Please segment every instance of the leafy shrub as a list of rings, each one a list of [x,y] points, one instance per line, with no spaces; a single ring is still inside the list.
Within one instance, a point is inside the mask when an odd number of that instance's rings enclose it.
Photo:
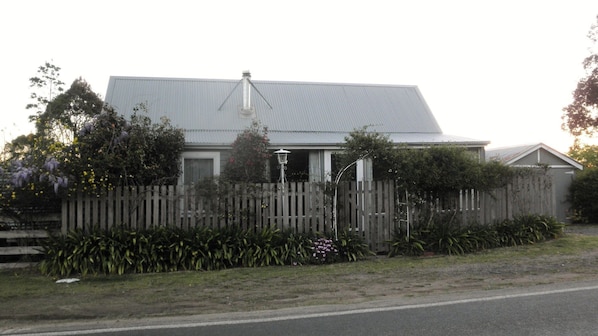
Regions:
[[[454,213],[439,214],[433,211],[423,214],[423,218],[419,221],[424,224],[411,231],[411,236],[408,240],[403,234],[402,240],[406,242],[411,241],[412,246],[406,246],[410,248],[415,248],[415,250],[404,253],[398,252],[399,254],[416,255],[422,254],[425,251],[451,255],[468,253],[476,249],[479,244],[475,236],[472,235],[471,226],[463,227],[457,218]],[[399,240],[395,247],[398,248],[405,243]]]
[[[522,235],[526,235],[530,241],[536,242],[559,237],[563,234],[565,225],[563,223],[559,222],[553,217],[541,215],[524,215],[516,217],[513,221],[513,224],[521,230],[523,231]]]
[[[521,228],[515,225],[512,220],[504,220],[493,225],[496,231],[499,238],[499,245],[504,247],[509,246],[513,246],[522,245],[526,242],[521,232]]]
[[[342,239],[336,242],[325,237],[315,238],[311,235],[288,232],[281,233],[278,229],[266,228],[259,230],[243,230],[236,226],[219,229],[200,227],[189,230],[171,227],[157,227],[145,230],[137,231],[126,228],[113,228],[109,230],[95,230],[88,232],[73,230],[64,235],[52,235],[41,245],[45,254],[39,268],[43,274],[66,276],[73,274],[114,274],[156,272],[168,272],[182,270],[214,270],[233,267],[255,267],[279,265],[299,265],[309,263],[329,263],[341,260],[355,261],[370,253],[365,243],[356,236],[348,234],[341,235]]]
[[[492,226],[486,225],[470,224],[467,229],[470,232],[469,239],[471,251],[469,252],[495,248],[501,246],[500,244],[499,237],[497,232]]]
[[[233,143],[229,158],[223,170],[222,177],[227,180],[237,182],[254,182],[259,183],[268,181],[267,174],[267,164],[270,157],[269,142],[267,134],[267,128],[260,129],[260,125],[257,121],[253,121],[251,125],[238,136]]]
[[[508,220],[495,224],[495,229],[499,238],[500,242],[499,246],[513,246],[531,244],[548,239],[556,238],[563,234],[564,224],[559,222],[553,217],[537,215],[523,215],[517,217],[512,220]]]
[[[338,239],[335,244],[338,251],[339,256],[342,261],[357,261],[365,258],[374,254],[369,248],[363,237],[353,232],[344,230],[339,233]]]
[[[310,262],[311,254],[312,236],[305,234],[297,234],[290,230],[289,230],[282,233],[282,238],[283,243],[281,247],[281,258],[286,265],[302,265]]]
[[[424,247],[426,243],[423,240],[419,239],[419,231],[412,232],[408,235],[404,233],[397,227],[395,227],[391,241],[390,248],[388,256],[391,257],[399,255],[412,256],[416,256],[424,254],[425,249]]]
[[[576,176],[569,188],[569,199],[575,212],[579,216],[578,220],[581,222],[590,223],[598,223],[598,202],[595,201],[598,199],[598,169],[595,168],[585,170]]]
[[[538,216],[538,221],[542,222],[543,233],[546,239],[554,239],[559,237],[564,234],[565,224],[559,221],[555,218],[550,216]]]
[[[395,230],[391,242],[391,248],[388,255],[392,257],[398,255],[421,255],[424,251],[452,255],[457,255],[474,252],[491,248],[532,244],[542,241],[559,237],[563,232],[564,224],[559,222],[553,217],[537,215],[526,215],[517,217],[512,220],[506,220],[490,225],[469,225],[463,227],[452,222],[449,217],[443,218],[439,216],[436,220],[432,221],[428,225],[412,230],[408,239],[405,233]]]
[[[283,245],[281,238],[280,231],[277,229],[268,228],[268,227],[257,232],[249,234],[251,245],[247,250],[249,258],[247,263],[243,263],[238,266],[245,266],[249,267],[260,266],[279,265],[283,265],[281,246]],[[243,252],[243,249],[239,249],[239,252]]]
[[[455,254],[463,254],[469,251],[469,230],[462,230],[458,224],[454,222],[454,216],[438,216],[419,232],[419,234],[426,243],[425,246],[427,250],[439,253],[452,255]]]
[[[340,157],[340,167],[343,167],[360,158],[367,157],[372,160],[374,178],[380,180],[394,180],[399,188],[409,190],[411,194],[421,197],[432,194],[437,197],[447,193],[463,189],[475,189],[481,191],[490,190],[506,184],[513,172],[512,168],[496,161],[486,163],[480,161],[476,154],[462,147],[447,145],[434,146],[422,149],[405,146],[395,146],[389,137],[365,127],[353,130],[346,138],[343,147],[345,154]],[[348,178],[353,175],[349,172],[343,176]]]

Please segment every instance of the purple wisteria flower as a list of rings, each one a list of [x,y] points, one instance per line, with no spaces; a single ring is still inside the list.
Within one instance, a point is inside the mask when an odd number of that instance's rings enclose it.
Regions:
[[[25,167],[21,167],[14,172],[13,173],[11,179],[11,183],[15,186],[20,188],[25,186],[30,180],[33,175],[34,172],[32,168]]]
[[[53,157],[46,159],[46,161],[43,166],[47,171],[52,172],[58,168],[59,164],[57,160]]]
[[[114,145],[118,145],[125,141],[129,138],[129,136],[128,132],[123,130],[120,134],[119,136],[114,139]]]
[[[48,181],[48,182],[53,188],[55,193],[58,193],[58,190],[60,187],[65,188],[68,186],[68,178],[64,176],[57,176],[53,174],[42,174],[40,177],[40,182],[43,182]]]
[[[79,136],[83,136],[93,132],[94,128],[93,123],[87,121],[79,131]]]
[[[12,166],[11,168],[10,183],[16,188],[24,188],[30,183],[41,182],[53,187],[55,193],[58,193],[59,188],[64,188],[68,187],[68,178],[64,176],[58,176],[59,161],[52,157],[47,159],[40,169],[34,166],[26,166],[30,163],[19,160],[11,162]]]
[[[54,183],[53,181],[54,192],[57,193],[58,193],[58,191],[59,187],[66,188],[68,184],[68,178],[66,177],[62,177],[58,176],[57,178],[56,176]]]

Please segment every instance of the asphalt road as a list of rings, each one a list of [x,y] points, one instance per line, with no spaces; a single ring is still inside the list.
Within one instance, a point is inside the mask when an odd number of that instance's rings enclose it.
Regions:
[[[503,291],[491,291],[481,296],[476,294],[469,297],[445,297],[440,300],[416,303],[384,302],[365,307],[343,310],[338,307],[312,312],[307,307],[283,313],[264,312],[262,317],[259,313],[231,315],[227,318],[207,320],[202,317],[186,320],[140,323],[130,326],[110,328],[109,326],[98,329],[85,331],[76,328],[63,332],[30,333],[26,335],[51,336],[94,334],[92,335],[170,335],[174,336],[193,335],[313,335],[345,335],[500,335],[598,335],[598,283],[584,283],[573,285],[557,287],[542,287]]]

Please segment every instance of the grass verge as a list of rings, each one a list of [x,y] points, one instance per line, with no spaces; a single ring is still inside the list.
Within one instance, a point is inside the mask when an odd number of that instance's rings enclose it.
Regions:
[[[121,276],[87,276],[73,284],[57,284],[54,278],[42,276],[34,269],[8,270],[0,271],[0,327],[8,327],[27,323],[97,319],[114,319],[216,313],[284,308],[311,305],[356,303],[392,297],[426,295],[468,290],[480,290],[514,286],[525,286],[562,281],[597,279],[595,270],[598,266],[598,236],[569,234],[561,238],[534,245],[490,250],[462,256],[402,257],[374,257],[365,261],[317,266],[312,265],[256,268],[242,268],[205,272],[186,272],[147,274],[129,274]]]

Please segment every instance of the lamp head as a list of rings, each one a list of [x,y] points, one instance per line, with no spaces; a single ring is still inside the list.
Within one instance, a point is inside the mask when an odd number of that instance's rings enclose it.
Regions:
[[[280,149],[276,151],[273,153],[277,155],[278,162],[280,165],[284,165],[288,163],[288,154],[290,154],[290,151],[284,149]]]

